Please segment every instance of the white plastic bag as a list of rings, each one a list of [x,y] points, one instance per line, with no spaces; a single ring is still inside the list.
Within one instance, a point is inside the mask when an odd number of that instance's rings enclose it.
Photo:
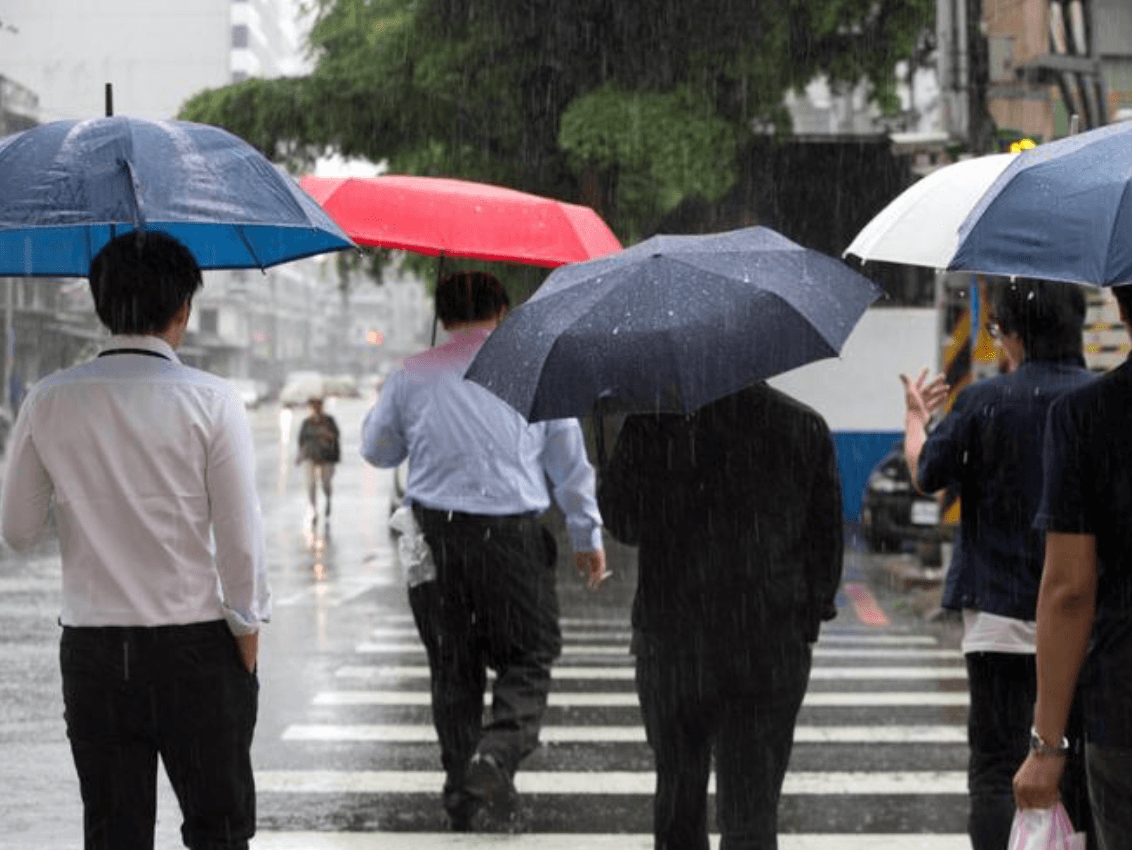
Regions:
[[[397,543],[398,556],[404,579],[410,588],[419,584],[436,578],[436,571],[432,556],[423,534],[420,530],[410,507],[403,505],[396,509],[389,521],[389,527],[400,534]]]
[[[1086,850],[1086,833],[1074,833],[1072,824],[1063,804],[1059,802],[1050,809],[1016,809],[1007,850]]]

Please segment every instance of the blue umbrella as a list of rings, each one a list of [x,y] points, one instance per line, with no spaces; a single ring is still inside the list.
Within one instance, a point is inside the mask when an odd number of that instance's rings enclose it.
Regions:
[[[1124,122],[1068,137],[1024,151],[997,177],[960,227],[958,247],[948,269],[1007,276],[1023,276],[1107,286],[1132,281],[1132,123]]]
[[[243,140],[217,127],[180,121],[154,121],[128,116],[50,122],[0,140],[0,276],[86,276],[93,256],[115,235],[135,229],[163,230],[189,247],[202,269],[265,268],[295,259],[354,246],[348,236],[296,183]]]
[[[866,307],[880,295],[879,288],[841,261],[798,245],[764,226],[722,233],[656,236],[616,253],[555,269],[529,301],[515,309],[489,337],[465,373],[467,378],[486,387],[531,421],[578,416],[598,410],[687,412],[755,382],[822,358],[836,356]]]

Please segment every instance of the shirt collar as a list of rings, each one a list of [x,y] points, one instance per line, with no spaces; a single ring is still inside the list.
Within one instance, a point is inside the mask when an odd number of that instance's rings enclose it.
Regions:
[[[179,359],[173,349],[165,340],[153,335],[144,334],[136,335],[123,334],[121,335],[113,335],[102,348],[102,351],[110,351],[118,349],[141,349],[157,353],[179,364]]]
[[[483,342],[492,332],[492,328],[482,327],[475,328],[462,328],[449,331],[451,341],[463,343],[474,342]]]

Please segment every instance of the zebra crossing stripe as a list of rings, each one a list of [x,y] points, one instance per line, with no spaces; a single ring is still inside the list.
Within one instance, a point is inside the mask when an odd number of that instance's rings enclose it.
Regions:
[[[885,692],[806,692],[803,707],[853,707],[966,706],[969,702],[967,691],[907,691]],[[312,703],[317,706],[430,706],[431,698],[428,691],[366,690],[323,691],[315,695]],[[634,691],[577,693],[552,691],[549,696],[549,706],[553,708],[614,707],[638,707],[638,698]]]
[[[823,632],[818,644],[819,648],[833,644],[842,645],[880,646],[917,646],[936,647],[940,641],[929,635],[867,634],[852,632],[830,631]],[[563,628],[562,633],[565,641],[591,641],[608,640],[627,645],[632,635],[630,630],[622,628],[609,630],[577,631]],[[412,626],[386,626],[374,628],[370,636],[377,640],[393,638],[401,638],[412,639],[415,646],[420,647],[417,630]]]
[[[827,667],[815,666],[811,671],[810,680],[966,680],[966,668],[957,666],[929,666]],[[346,679],[364,679],[383,678],[403,680],[412,679],[428,679],[429,673],[427,665],[349,665],[338,668],[335,676]],[[563,665],[553,667],[552,677],[557,680],[633,680],[635,670],[629,665],[621,667],[588,667]]]
[[[859,726],[799,726],[795,728],[794,743],[914,744],[967,744],[966,728],[958,725],[903,725]],[[365,742],[408,743],[435,742],[437,733],[429,724],[293,724],[285,729],[281,739],[288,741],[317,742]],[[645,743],[644,727],[622,725],[564,726],[544,725],[540,731],[540,739],[547,743]]]
[[[858,648],[829,647],[818,644],[814,650],[814,658],[834,657],[838,658],[849,657],[875,658],[957,660],[963,657],[961,651],[950,649],[891,648],[862,647]],[[566,642],[563,647],[563,657],[580,656],[609,656],[631,658],[628,645],[571,644]],[[359,654],[417,654],[425,652],[419,641],[407,642],[363,642],[355,648]]]
[[[967,795],[967,775],[965,771],[825,771],[821,772],[787,772],[783,788],[784,796],[838,795]],[[257,772],[255,778],[257,793],[304,794],[390,794],[407,793],[436,794],[443,785],[445,777],[441,771],[390,771],[268,770]],[[634,795],[651,796],[655,790],[655,774],[651,771],[520,771],[515,776],[516,790],[522,794],[565,795]],[[714,775],[709,784],[709,793],[714,793]]]
[[[527,833],[513,837],[485,834],[378,832],[278,832],[259,830],[250,842],[250,850],[474,850],[478,848],[498,848],[504,843],[512,843],[526,850],[577,850],[582,845],[588,850],[652,850],[655,841],[651,834]],[[779,833],[778,841],[779,850],[970,850],[967,834],[799,834]],[[709,837],[712,850],[719,850],[719,836],[714,834]]]

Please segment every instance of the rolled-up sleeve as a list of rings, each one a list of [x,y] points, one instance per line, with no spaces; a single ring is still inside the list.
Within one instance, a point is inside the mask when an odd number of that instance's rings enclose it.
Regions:
[[[396,372],[388,380],[377,404],[367,414],[362,425],[361,454],[370,465],[385,468],[396,467],[408,457],[408,443],[401,419],[400,404],[405,377],[403,372]]]
[[[34,398],[28,397],[22,406],[9,440],[6,467],[0,499],[0,525],[5,541],[15,549],[22,549],[32,544],[44,529],[47,523],[53,491],[52,481],[36,449],[32,436],[30,422],[34,408]]]
[[[561,419],[545,422],[545,441],[541,455],[542,466],[551,483],[554,500],[564,513],[571,544],[575,552],[603,550],[602,519],[597,505],[594,471],[586,456],[584,439],[579,423],[574,419]]]
[[[261,508],[256,488],[254,443],[245,414],[237,396],[225,397],[208,453],[206,477],[215,545],[215,562],[220,584],[222,612],[231,630],[236,635],[255,633],[271,617],[271,602],[266,570],[266,552]]]

